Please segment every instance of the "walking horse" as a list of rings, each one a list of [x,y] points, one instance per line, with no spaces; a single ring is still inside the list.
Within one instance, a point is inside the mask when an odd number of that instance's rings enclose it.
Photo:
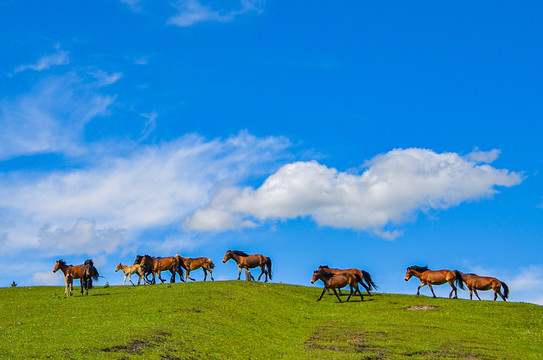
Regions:
[[[461,273],[461,277],[457,279],[457,283],[465,283],[470,293],[470,300],[472,300],[473,291],[479,300],[481,300],[476,290],[480,290],[484,291],[492,289],[494,294],[494,301],[496,301],[498,294],[505,302],[509,295],[509,288],[506,283],[499,280],[493,277],[487,277],[479,276],[475,274],[467,273],[469,274]],[[502,286],[504,291],[502,295],[501,290]]]
[[[458,298],[457,295],[457,289],[454,284],[455,280],[461,278],[461,274],[458,270],[453,271],[449,270],[429,270],[427,266],[423,267],[417,266],[411,266],[407,268],[404,280],[407,281],[413,276],[418,278],[422,281],[417,290],[417,297],[420,293],[420,290],[423,286],[428,285],[432,293],[434,298],[436,298],[432,285],[441,285],[447,283],[452,287],[449,297],[450,299],[454,291],[455,294],[454,299]],[[460,288],[464,290],[463,284],[459,283]]]
[[[261,273],[256,281],[259,281],[262,275],[265,275],[265,282],[269,281],[268,280],[268,275],[270,280],[272,279],[272,263],[270,258],[260,254],[249,255],[244,252],[236,250],[228,250],[225,255],[223,259],[223,263],[225,263],[232,258],[237,264],[239,269],[238,280],[240,280],[241,273],[242,269],[249,269],[259,267],[261,268]]]
[[[212,269],[214,269],[214,264],[212,260],[206,257],[190,258],[181,257],[180,255],[176,254],[175,256],[179,263],[179,266],[183,267],[186,271],[185,276],[185,281],[188,279],[195,281],[195,279],[189,277],[190,272],[197,269],[202,268],[204,275],[204,281],[206,281],[207,276],[207,272],[209,272],[212,281],[214,281],[212,274]]]
[[[148,255],[144,255],[141,259],[140,265],[144,269],[145,275],[145,280],[147,283],[154,284],[156,283],[155,274],[158,274],[158,278],[159,278],[163,284],[166,280],[161,278],[161,271],[170,271],[172,275],[170,282],[175,282],[175,275],[177,271],[179,274],[180,280],[184,282],[182,268],[179,267],[179,263],[177,259],[173,256],[167,257],[152,257]],[[153,276],[152,280],[147,279],[149,274]],[[138,261],[139,256],[135,259]]]
[[[131,278],[132,273],[133,274],[137,274],[138,276],[138,285],[140,285],[140,283],[144,275],[144,272],[140,264],[137,264],[130,266],[121,264],[120,262],[115,268],[115,272],[118,272],[119,270],[123,271],[124,275],[123,285],[124,287],[127,277],[132,285],[136,285],[132,282]],[[144,283],[145,285],[145,281],[144,279]]]
[[[365,288],[369,296],[371,296],[370,290],[377,290],[377,285],[373,281],[370,274],[364,270],[360,270],[355,268],[345,269],[329,268],[328,265],[321,265],[317,270],[322,270],[336,274],[336,273],[340,273],[347,272],[354,274],[352,275],[357,275],[367,283],[367,286],[363,281],[358,283]],[[341,295],[341,290],[338,290]]]

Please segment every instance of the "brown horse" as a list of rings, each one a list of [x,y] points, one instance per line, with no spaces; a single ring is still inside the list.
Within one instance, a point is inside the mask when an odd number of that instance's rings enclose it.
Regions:
[[[376,284],[373,281],[370,274],[364,270],[360,270],[355,268],[345,269],[329,268],[328,265],[321,265],[317,270],[322,270],[336,274],[337,273],[350,272],[348,273],[356,274],[362,279],[366,281],[367,285],[362,281],[360,283],[366,290],[369,296],[371,296],[370,290],[376,290],[377,288]],[[338,288],[338,290],[341,295],[341,292]]]
[[[360,291],[358,287],[358,283],[362,283],[362,278],[357,274],[353,274],[348,272],[338,273],[334,273],[322,270],[315,270],[311,282],[313,285],[317,280],[321,280],[324,284],[324,288],[320,296],[316,301],[320,301],[327,289],[332,289],[340,302],[342,302],[336,290],[344,287],[349,285],[350,289],[350,293],[347,299],[347,303],[351,297],[354,293],[358,292],[361,298],[361,301],[363,301],[363,296]]]
[[[206,281],[207,276],[207,272],[209,272],[212,281],[214,281],[212,274],[212,269],[214,269],[214,264],[212,260],[206,257],[190,258],[181,257],[180,255],[176,254],[175,256],[179,263],[179,266],[181,266],[186,270],[185,277],[185,281],[188,279],[195,281],[195,279],[189,277],[190,272],[197,269],[202,268],[204,275],[204,281]]]
[[[228,250],[225,255],[223,259],[223,263],[226,263],[229,259],[233,259],[237,264],[239,268],[238,280],[240,280],[241,273],[242,269],[249,269],[259,267],[261,268],[261,273],[257,280],[258,282],[262,275],[265,274],[265,282],[269,281],[268,280],[268,275],[270,280],[272,279],[272,263],[270,258],[260,254],[249,255],[244,252],[236,250]]]
[[[92,288],[92,279],[96,280],[97,281],[99,277],[99,274],[96,268],[94,267],[93,262],[91,259],[87,259],[83,265],[82,270],[81,281],[84,286],[85,290],[85,295],[88,296],[88,290]]]
[[[81,291],[82,296],[84,287],[88,288],[92,288],[92,281],[93,275],[89,278],[83,278],[83,276],[88,270],[85,264],[78,265],[74,266],[72,265],[68,265],[63,259],[57,260],[53,269],[53,273],[55,273],[59,270],[61,270],[65,277],[65,293],[66,297],[73,295],[72,289],[73,287],[73,279],[80,279]],[[97,280],[98,276],[98,271],[92,265],[93,271],[96,274],[94,278]]]
[[[155,274],[158,274],[158,278],[159,278],[163,284],[166,280],[161,278],[161,271],[170,271],[172,275],[170,282],[175,282],[175,274],[180,271],[179,276],[182,282],[183,280],[182,275],[182,271],[179,267],[179,263],[177,259],[173,256],[169,257],[152,257],[148,255],[144,255],[141,260],[140,266],[145,270],[146,276],[151,273],[153,277],[152,281],[145,277],[146,282],[152,284],[156,284]]]
[[[407,281],[413,276],[418,278],[422,281],[417,290],[417,297],[420,293],[420,288],[426,285],[429,286],[434,298],[437,298],[431,285],[441,285],[447,283],[452,287],[449,297],[450,299],[454,291],[455,295],[454,298],[457,299],[457,289],[454,284],[455,280],[461,278],[461,274],[458,270],[453,271],[449,270],[429,270],[427,266],[423,267],[417,266],[411,266],[407,268],[404,280]],[[462,283],[459,283],[461,289],[464,289]]]
[[[461,284],[463,282],[465,283],[470,293],[470,300],[472,300],[473,291],[479,300],[481,300],[476,290],[482,290],[484,291],[492,289],[494,294],[494,301],[496,301],[498,294],[505,302],[509,295],[509,288],[507,284],[493,277],[487,277],[479,276],[475,274],[467,273],[469,274],[461,273],[461,277],[457,278],[457,283]],[[502,295],[501,288],[503,286],[504,291]]]

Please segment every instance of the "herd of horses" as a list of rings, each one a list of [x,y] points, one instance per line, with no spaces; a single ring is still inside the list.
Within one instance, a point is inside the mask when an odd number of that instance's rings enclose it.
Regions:
[[[137,255],[133,265],[118,264],[115,271],[121,270],[124,274],[123,287],[127,279],[134,285],[130,275],[137,274],[139,286],[143,279],[144,284],[156,284],[156,275],[163,284],[168,279],[162,279],[161,273],[168,270],[171,274],[170,282],[174,282],[177,273],[181,282],[195,279],[189,276],[190,272],[201,268],[204,273],[204,281],[206,281],[208,272],[212,281],[214,264],[211,259],[204,257],[192,258],[184,257],[178,255],[167,257],[153,257],[149,255]],[[493,277],[480,276],[470,273],[463,273],[457,270],[429,270],[427,266],[411,266],[406,269],[405,281],[416,276],[421,282],[417,290],[417,298],[420,294],[420,289],[428,284],[434,298],[436,298],[432,285],[441,285],[448,283],[452,289],[448,297],[458,298],[457,286],[463,290],[468,289],[470,293],[470,299],[473,299],[473,292],[480,301],[478,291],[493,290],[495,302],[499,295],[505,302],[509,295],[509,289],[506,283]],[[326,265],[321,265],[313,274],[311,281],[312,284],[320,280],[324,285],[323,290],[317,301],[321,300],[326,291],[332,290],[341,303],[341,289],[349,285],[350,292],[347,301],[354,295],[358,294],[363,302],[363,296],[359,288],[360,284],[371,297],[371,290],[376,290],[377,286],[367,271],[354,268],[346,269],[331,268]],[[92,288],[92,280],[97,280],[99,276],[98,270],[94,266],[92,260],[86,260],[84,264],[74,266],[68,264],[63,260],[58,260],[53,269],[54,273],[61,270],[65,277],[65,296],[72,295],[73,279],[80,279],[81,287],[81,295],[88,294],[88,290]],[[272,279],[272,263],[270,258],[260,254],[250,254],[237,250],[228,250],[223,259],[223,264],[231,259],[236,263],[239,269],[238,280],[240,280],[242,269],[248,270],[260,266],[261,272],[257,280],[258,282],[264,274],[266,282]]]

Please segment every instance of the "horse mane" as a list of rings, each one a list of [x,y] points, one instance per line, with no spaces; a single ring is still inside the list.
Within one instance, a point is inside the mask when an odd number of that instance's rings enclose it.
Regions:
[[[68,266],[65,260],[61,259],[56,261],[60,264],[58,265],[64,266]]]
[[[335,275],[331,272],[330,272],[323,270],[318,270],[318,273],[325,277],[327,279],[328,279],[334,276]]]
[[[230,250],[228,251],[232,253],[232,254],[240,256],[245,256],[243,257],[249,256],[248,254],[242,251],[236,250]]]
[[[428,270],[428,266],[423,266],[425,267],[419,266],[412,266],[408,267],[408,271],[410,269],[414,270],[418,272],[423,272]]]
[[[322,268],[326,268],[328,269],[331,268],[327,265],[321,265],[318,267]]]

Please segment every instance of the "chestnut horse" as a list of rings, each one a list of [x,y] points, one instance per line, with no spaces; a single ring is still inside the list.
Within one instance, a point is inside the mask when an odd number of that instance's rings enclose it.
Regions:
[[[155,274],[158,274],[158,278],[159,278],[163,284],[166,280],[161,278],[161,271],[170,271],[172,275],[170,279],[170,283],[175,282],[175,276],[176,272],[180,272],[179,275],[181,281],[184,281],[182,277],[182,271],[179,267],[179,263],[177,259],[173,256],[169,257],[152,257],[148,255],[144,255],[141,260],[140,266],[144,269],[146,275],[145,279],[148,283],[152,284],[156,284]],[[147,278],[148,273],[153,275],[152,281]]]
[[[465,283],[470,293],[470,300],[472,300],[473,291],[479,300],[481,300],[476,290],[482,290],[484,291],[492,289],[494,294],[494,301],[496,301],[498,294],[505,302],[509,295],[509,288],[507,284],[493,277],[485,277],[470,273],[466,274],[461,272],[461,277],[457,279],[457,283]],[[502,286],[504,290],[502,295],[501,288]]]
[[[144,272],[140,264],[137,264],[130,266],[121,264],[120,262],[115,268],[115,272],[118,272],[119,270],[123,271],[124,275],[123,286],[125,286],[125,283],[128,276],[128,279],[132,285],[136,285],[132,282],[131,278],[132,273],[133,274],[137,274],[138,276],[138,285],[140,285],[140,283],[144,275]],[[145,280],[144,283],[145,285]]]
[[[316,301],[320,301],[327,289],[332,289],[340,303],[342,301],[335,289],[339,289],[349,285],[350,289],[350,293],[347,299],[347,303],[351,297],[354,293],[358,292],[361,298],[361,301],[363,301],[363,296],[360,291],[358,287],[358,283],[362,283],[362,278],[357,274],[353,274],[348,272],[338,273],[334,273],[322,270],[315,270],[311,282],[313,285],[317,280],[321,280],[324,284],[324,288],[320,296]]]
[[[454,298],[457,299],[457,289],[454,284],[455,280],[461,278],[461,274],[458,270],[453,271],[449,270],[429,270],[427,266],[423,267],[417,266],[411,266],[407,268],[404,280],[407,281],[413,276],[418,278],[422,281],[417,290],[417,296],[419,296],[421,287],[428,285],[432,293],[434,298],[437,298],[431,285],[441,285],[447,283],[452,287],[449,297],[450,299],[454,291],[455,295]],[[463,284],[459,283],[460,288],[464,290]]]
[[[212,260],[206,257],[190,258],[181,257],[180,255],[176,254],[175,256],[179,263],[179,266],[182,266],[186,270],[185,276],[185,280],[189,279],[195,282],[195,279],[189,277],[190,272],[197,269],[202,268],[204,275],[204,281],[206,281],[207,276],[207,272],[209,272],[212,281],[214,281],[212,274],[212,269],[214,269],[214,264]]]
[[[357,274],[359,277],[367,282],[367,286],[364,282],[359,282],[366,290],[369,296],[371,296],[370,290],[376,290],[377,288],[376,284],[373,281],[370,274],[364,270],[360,270],[355,268],[345,269],[329,268],[328,265],[321,265],[317,270],[322,270],[333,273],[337,273],[348,272],[353,274]],[[341,294],[341,290],[338,290],[340,293]]]
[[[68,265],[63,259],[57,260],[53,269],[53,273],[55,273],[59,270],[61,270],[65,277],[65,293],[66,297],[73,295],[72,289],[73,287],[73,279],[80,279],[81,291],[82,296],[84,287],[88,288],[92,288],[92,276],[88,279],[83,277],[84,272],[88,270],[84,264],[74,266],[72,265]],[[98,277],[98,271],[92,265],[93,270],[93,274],[95,271],[95,281]]]
[[[270,280],[272,279],[272,263],[270,258],[260,254],[249,255],[244,252],[236,250],[228,250],[225,255],[223,259],[223,263],[226,263],[229,259],[233,259],[237,264],[239,268],[238,280],[240,280],[241,273],[242,269],[249,269],[259,267],[261,268],[261,273],[257,280],[258,282],[262,275],[265,274],[265,282],[269,281],[268,280],[268,275]]]

